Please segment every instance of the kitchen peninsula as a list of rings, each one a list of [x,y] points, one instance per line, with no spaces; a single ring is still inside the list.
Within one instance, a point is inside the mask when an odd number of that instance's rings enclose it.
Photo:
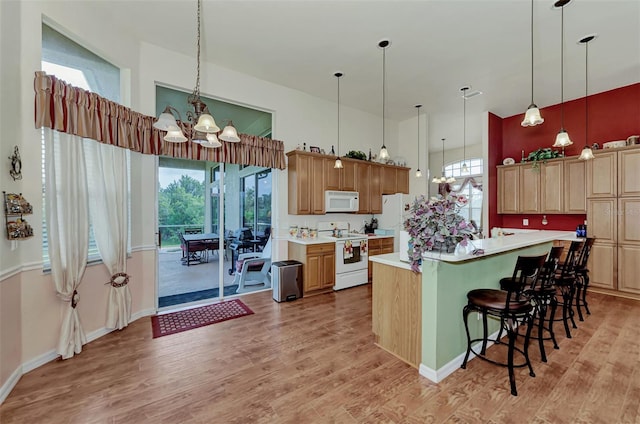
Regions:
[[[473,241],[475,248],[484,250],[484,255],[478,256],[464,253],[459,255],[432,252],[424,255],[420,273],[412,273],[409,263],[400,261],[398,252],[369,258],[373,263],[372,329],[378,345],[418,369],[421,375],[435,382],[440,381],[460,367],[466,350],[466,337],[462,316],[462,310],[467,301],[466,292],[478,288],[498,288],[499,279],[512,274],[518,255],[538,255],[549,251],[554,240],[575,240],[574,232],[558,231],[534,231],[502,237]],[[481,320],[470,320],[469,327],[474,339],[481,333]],[[490,332],[497,331],[498,325],[493,326]]]

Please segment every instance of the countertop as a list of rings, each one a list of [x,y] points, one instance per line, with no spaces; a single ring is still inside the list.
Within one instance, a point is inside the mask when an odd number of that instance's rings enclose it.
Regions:
[[[290,237],[286,240],[292,242],[305,245],[319,244],[326,243],[333,243],[341,239],[330,237],[323,236],[319,236],[316,238],[311,238],[307,237],[307,238]],[[368,236],[367,239],[382,238],[393,238],[393,235],[372,235],[360,234],[363,236]]]
[[[479,255],[473,255],[469,253],[450,254],[438,252],[430,252],[422,254],[424,258],[440,261],[451,262],[459,262],[476,259],[496,254],[556,240],[578,240],[573,231],[541,231],[533,231],[505,236],[472,241],[473,246],[469,245],[467,250],[479,249],[483,249],[485,254]],[[410,263],[399,260],[399,255],[397,252],[392,254],[377,255],[369,258],[370,261],[382,263],[406,269],[410,269]]]

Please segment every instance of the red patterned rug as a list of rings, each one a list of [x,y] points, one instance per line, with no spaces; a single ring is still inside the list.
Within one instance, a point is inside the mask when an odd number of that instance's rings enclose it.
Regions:
[[[248,315],[253,314],[252,310],[239,300],[238,299],[205,306],[151,317],[153,336],[155,338],[184,331]]]

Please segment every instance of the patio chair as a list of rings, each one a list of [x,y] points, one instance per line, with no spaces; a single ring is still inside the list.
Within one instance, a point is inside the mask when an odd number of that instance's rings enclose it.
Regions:
[[[197,263],[208,262],[208,255],[207,244],[202,242],[193,242],[187,243],[184,238],[182,233],[178,233],[181,244],[182,256],[182,261],[183,265],[190,266],[191,263]],[[186,250],[188,245],[188,251]]]
[[[261,252],[253,252],[240,254],[236,263],[236,274],[233,283],[239,285],[235,293],[244,293],[256,290],[258,288],[271,288],[271,282],[270,270],[271,266],[271,239],[270,237]]]

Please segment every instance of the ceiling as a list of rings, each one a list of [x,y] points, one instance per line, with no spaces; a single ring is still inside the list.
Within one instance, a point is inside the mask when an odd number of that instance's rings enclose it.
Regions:
[[[415,117],[415,103],[424,104],[423,111],[430,115],[430,131],[436,140],[438,123],[461,122],[462,106],[459,88],[468,85],[484,94],[467,100],[467,114],[478,114],[487,110],[503,117],[524,113],[531,100],[531,44],[530,34],[531,4],[529,0],[461,0],[383,1],[349,0],[230,1],[204,0],[202,8],[202,60],[333,101],[337,98],[334,72],[340,70],[345,74],[341,82],[341,104],[382,116],[382,50],[376,46],[382,38],[392,40],[386,52],[386,117],[400,121]],[[640,0],[574,0],[564,8],[565,48],[565,101],[585,95],[585,48],[576,41],[588,34],[597,33],[599,37],[589,45],[589,93],[593,94],[640,81]],[[113,22],[115,27],[143,41],[196,56],[196,0],[140,0],[136,1],[92,0],[79,3]],[[561,11],[553,8],[552,0],[534,0],[534,101],[541,107],[560,103]]]

